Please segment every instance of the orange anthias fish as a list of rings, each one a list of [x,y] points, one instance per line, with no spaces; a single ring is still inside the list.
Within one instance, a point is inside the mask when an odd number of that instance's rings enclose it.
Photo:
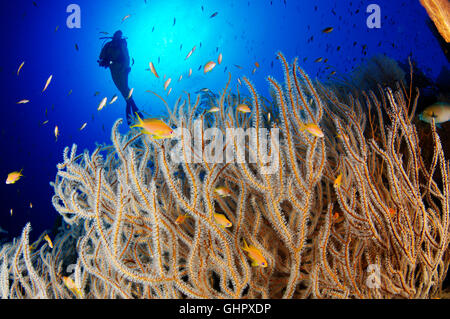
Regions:
[[[241,248],[248,253],[248,257],[252,260],[252,266],[259,266],[264,268],[268,266],[267,262],[261,253],[259,249],[253,246],[248,246],[244,238],[244,247]]]
[[[343,173],[339,174],[337,178],[335,179],[334,184],[335,187],[340,187],[342,183],[342,174]]]
[[[220,186],[220,187],[215,188],[215,192],[220,196],[223,197],[230,196],[232,193],[230,189],[224,186]]]
[[[337,212],[335,212],[333,216],[332,214],[332,220],[334,223],[338,223],[342,221],[345,218],[342,216]]]
[[[145,134],[147,134],[151,135],[155,138],[159,139],[164,138],[171,138],[173,134],[173,129],[161,120],[156,118],[150,118],[142,120],[137,113],[138,123],[130,127],[131,128],[135,127],[139,127],[143,129]]]
[[[171,78],[169,78],[165,81],[164,86],[164,90],[166,90],[169,85],[171,81]]]
[[[73,293],[80,298],[82,298],[82,294],[80,289],[76,286],[73,280],[69,277],[63,276],[63,281],[67,288]]]
[[[204,67],[204,73],[210,72],[216,65],[217,64],[213,61],[210,61],[206,63]]]
[[[118,96],[116,95],[114,95],[109,103],[109,104],[113,104],[118,98]]]
[[[311,123],[304,125],[302,123],[302,127],[300,128],[302,131],[305,130],[309,132],[311,134],[315,136],[320,138],[324,137],[324,133],[323,132],[317,124],[313,123]]]
[[[156,71],[156,70],[152,62],[149,62],[149,66],[152,73],[158,78],[159,78],[159,76]]]
[[[237,111],[244,113],[250,113],[251,111],[251,109],[247,106],[249,105],[243,104],[239,104],[237,107]]]
[[[392,217],[394,217],[396,214],[396,210],[392,208],[390,208],[388,209],[391,216]]]
[[[222,61],[222,57],[223,59],[222,54],[221,52],[218,57],[218,64],[220,65]]]
[[[17,71],[17,76],[19,76],[19,73],[23,66],[25,62],[24,60],[20,65]]]
[[[185,60],[189,58],[193,53],[195,50],[196,46],[194,46],[190,52],[189,52],[185,58]]]
[[[46,82],[46,83],[42,91],[43,92],[46,90],[52,79],[52,75],[50,75]]]
[[[135,88],[131,88],[127,97],[127,99],[130,99],[133,93],[134,89]]]
[[[205,113],[214,113],[219,111],[220,109],[217,107],[212,107]]]
[[[53,244],[48,234],[47,233],[44,237],[44,238],[47,242],[51,249],[52,247],[53,249]]]
[[[79,129],[80,131],[84,129],[86,127],[87,123],[86,121]]]
[[[102,110],[105,105],[106,105],[107,101],[107,97],[104,97],[99,104],[97,109],[98,111]]]
[[[59,129],[57,125],[56,125],[54,130],[55,140],[56,142],[59,135]]]
[[[227,228],[232,226],[232,223],[227,219],[225,215],[217,213],[214,213],[214,217],[216,222],[219,226],[223,228]]]
[[[189,213],[184,213],[186,214],[179,215],[175,221],[176,224],[178,225],[184,223],[184,220],[185,222],[186,218],[191,217],[187,214]]]
[[[19,180],[23,175],[22,174],[22,170],[23,170],[22,168],[19,172],[15,171],[8,174],[6,181],[6,184],[13,184]]]

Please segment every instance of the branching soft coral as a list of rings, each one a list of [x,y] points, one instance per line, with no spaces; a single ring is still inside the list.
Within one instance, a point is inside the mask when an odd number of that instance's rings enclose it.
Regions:
[[[450,41],[450,2],[447,0],[420,0],[420,2],[425,8],[429,16],[435,24],[441,35],[445,40],[448,44]]]
[[[371,92],[361,94],[362,99],[338,100],[335,92],[312,82],[295,60],[290,65],[280,52],[278,56],[284,72],[284,85],[268,77],[275,103],[269,103],[260,97],[250,80],[242,78],[249,97],[229,93],[230,79],[219,96],[212,96],[210,103],[220,110],[214,113],[198,112],[200,96],[193,101],[189,95],[169,111],[168,124],[177,129],[173,139],[155,139],[134,129],[124,135],[118,134],[119,120],[112,126],[112,146],[100,146],[91,154],[86,151],[78,156],[76,146],[64,150],[64,160],[58,167],[53,205],[67,223],[84,227],[76,247],[78,255],[74,281],[84,298],[351,298],[431,297],[438,294],[449,264],[449,163],[444,158],[438,136],[432,123],[435,153],[431,167],[425,167],[421,158],[417,135],[411,120],[416,100],[405,99],[402,88],[380,90],[381,101]],[[80,296],[61,285],[61,262],[58,256],[67,237],[56,238],[56,250],[31,257],[20,252],[26,245],[29,228],[25,228],[20,245],[9,246],[0,253],[2,276],[11,272],[28,274],[25,278],[15,277],[11,287],[2,280],[2,290],[7,297],[43,296],[54,297]],[[268,267],[254,266],[244,248],[244,240],[262,254]],[[221,213],[232,223],[232,227],[220,227],[214,213]],[[235,107],[244,102],[251,107],[251,114],[239,113]],[[245,137],[228,133],[231,129],[247,133]],[[226,196],[216,193],[218,186],[227,189]],[[324,136],[314,134],[308,127],[323,131]],[[388,112],[389,123],[384,122],[382,112]],[[180,215],[189,216],[182,222],[176,222]],[[221,153],[231,156],[216,160]]]

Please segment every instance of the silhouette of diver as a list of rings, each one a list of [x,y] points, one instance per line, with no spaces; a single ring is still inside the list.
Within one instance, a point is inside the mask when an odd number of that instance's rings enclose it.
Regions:
[[[132,124],[136,113],[138,113],[141,118],[143,118],[136,105],[132,97],[128,98],[130,90],[128,86],[128,75],[131,70],[129,53],[128,52],[126,38],[122,38],[122,31],[119,30],[114,33],[113,37],[104,37],[106,38],[113,39],[104,45],[101,51],[98,62],[101,67],[110,68],[112,78],[114,83],[126,101],[126,116],[128,125]]]

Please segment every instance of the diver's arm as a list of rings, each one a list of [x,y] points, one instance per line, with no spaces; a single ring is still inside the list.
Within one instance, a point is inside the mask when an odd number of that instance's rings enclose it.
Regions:
[[[105,60],[107,55],[106,56],[106,52],[109,46],[109,42],[105,44],[102,49],[100,53],[99,58],[101,60]]]
[[[109,48],[109,44],[111,43],[106,43],[103,47],[100,53],[98,63],[99,61],[99,65],[104,67],[108,67],[110,63],[110,60],[108,56],[107,51]]]

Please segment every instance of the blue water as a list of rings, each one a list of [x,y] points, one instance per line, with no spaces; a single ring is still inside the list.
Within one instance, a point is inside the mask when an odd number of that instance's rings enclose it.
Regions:
[[[192,0],[80,1],[19,1],[2,2],[1,17],[2,58],[0,62],[1,118],[0,195],[0,226],[8,231],[9,238],[18,236],[26,222],[30,221],[33,229],[30,237],[35,238],[45,229],[51,229],[57,214],[51,203],[53,191],[49,183],[55,179],[57,163],[62,162],[63,149],[76,143],[80,152],[87,148],[92,152],[96,143],[110,142],[111,127],[117,118],[125,116],[125,102],[112,82],[109,70],[99,67],[96,62],[103,43],[101,31],[111,34],[120,29],[127,38],[129,53],[134,62],[129,78],[129,86],[134,88],[133,96],[140,109],[153,116],[164,115],[165,108],[159,99],[144,91],[151,90],[163,96],[171,106],[184,91],[192,93],[206,87],[214,91],[222,90],[231,72],[234,88],[238,77],[245,75],[249,77],[262,95],[268,96],[267,76],[272,75],[282,82],[283,76],[275,54],[279,49],[290,61],[297,55],[302,68],[313,78],[325,80],[332,69],[342,76],[372,55],[383,53],[404,63],[410,54],[421,70],[429,77],[436,78],[442,67],[449,65],[435,38],[426,25],[427,15],[418,0],[400,1],[350,1],[276,0],[232,1]],[[381,29],[368,29],[366,7],[374,2],[381,7]],[[73,2],[81,7],[81,29],[66,27],[67,6]],[[219,53],[223,53],[223,62],[207,74],[197,69],[208,61],[217,59]],[[4,183],[8,173],[22,168],[24,177],[11,186]],[[119,95],[117,102],[97,112],[97,106],[103,97],[110,99],[115,94]],[[172,91],[169,97],[163,87],[163,75],[172,78]],[[156,78],[147,70],[151,60],[154,64],[161,78]],[[53,78],[47,90],[41,93],[47,78],[52,74]],[[333,33],[325,34],[320,32],[327,27],[334,27]],[[54,130],[56,124],[61,134],[55,142]],[[196,45],[196,50],[189,59],[185,60],[186,55]],[[328,58],[328,62],[314,63],[318,57]],[[30,99],[29,104],[15,104],[22,99]],[[16,71],[24,60],[24,65],[18,77]],[[83,131],[78,130],[85,121],[87,125]],[[190,67],[193,71],[192,76],[186,77]],[[253,75],[256,61],[260,66]],[[128,128],[123,123],[121,132]],[[178,82],[180,74],[184,78]]]

